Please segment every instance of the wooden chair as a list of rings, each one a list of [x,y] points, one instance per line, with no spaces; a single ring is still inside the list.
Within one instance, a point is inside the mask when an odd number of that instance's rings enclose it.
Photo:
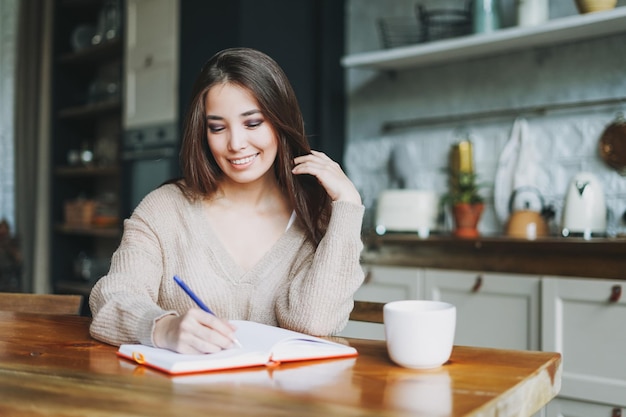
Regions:
[[[0,292],[0,311],[27,312],[36,313],[59,314],[80,315],[83,302],[83,295],[42,294],[22,293],[6,293]]]
[[[375,302],[358,301],[354,300],[354,307],[350,315],[350,320],[356,321],[376,323],[383,323],[383,308],[385,303]]]

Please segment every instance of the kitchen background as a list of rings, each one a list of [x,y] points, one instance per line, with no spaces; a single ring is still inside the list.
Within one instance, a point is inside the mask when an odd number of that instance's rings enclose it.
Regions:
[[[15,55],[15,48],[14,48],[16,25],[15,17],[17,12],[16,0],[2,0],[0,4],[0,219],[5,218],[12,228],[14,224],[14,201],[12,197],[14,190],[14,181],[13,170],[14,165],[13,150],[13,114],[12,110],[13,104],[14,79],[13,74]]]
[[[448,153],[452,144],[470,137],[473,143],[475,167],[479,180],[488,184],[483,190],[487,205],[478,227],[482,234],[502,233],[505,219],[502,213],[508,209],[508,195],[493,196],[497,172],[511,171],[512,166],[499,166],[500,155],[508,142],[516,137],[531,156],[513,172],[506,172],[507,176],[515,175],[525,184],[536,187],[547,205],[552,205],[557,213],[550,225],[552,234],[560,233],[560,218],[567,187],[572,176],[582,170],[596,174],[602,184],[608,209],[607,232],[612,235],[626,232],[623,216],[626,210],[626,179],[604,163],[599,154],[599,137],[618,112],[626,110],[626,104],[598,105],[551,111],[428,125],[383,131],[382,126],[389,121],[445,116],[496,110],[539,107],[553,103],[579,103],[598,100],[626,98],[626,32],[598,38],[577,40],[556,45],[513,50],[501,53],[390,72],[348,67],[346,77],[347,103],[346,110],[347,140],[344,167],[361,192],[367,209],[364,229],[370,232],[374,224],[375,207],[379,193],[388,188],[409,188],[433,190],[441,194],[447,191],[447,175]],[[460,1],[348,0],[346,12],[346,54],[350,55],[383,49],[377,23],[379,17],[414,16],[417,3],[429,9],[464,8],[466,3]],[[549,4],[549,20],[579,14],[574,0],[552,0]],[[516,0],[501,0],[501,23],[504,28],[516,25]],[[529,126],[522,139],[512,129],[517,116]],[[525,195],[525,199],[535,208],[541,203],[535,195]],[[617,7],[626,5],[626,1],[618,0]],[[441,229],[450,227],[449,219]]]
[[[340,161],[359,189],[368,210],[363,229],[371,231],[376,201],[382,190],[397,187],[431,189],[441,194],[447,191],[446,170],[450,146],[461,139],[471,138],[474,144],[475,167],[480,179],[489,185],[483,190],[488,205],[478,227],[483,234],[501,234],[510,192],[493,199],[494,187],[505,175],[498,175],[500,156],[511,138],[516,116],[523,116],[528,125],[524,151],[532,156],[515,172],[523,181],[538,188],[546,203],[557,210],[551,231],[556,234],[568,182],[575,173],[588,169],[600,178],[610,212],[609,233],[626,233],[622,218],[626,207],[626,179],[605,165],[598,155],[598,140],[603,130],[626,105],[624,30],[614,26],[612,34],[594,38],[580,25],[575,41],[560,41],[556,46],[528,47],[467,58],[449,57],[446,61],[392,72],[339,66],[349,58],[383,49],[376,19],[398,15],[416,22],[415,7],[420,4],[429,10],[468,5],[461,0],[348,0],[341,2],[330,0],[273,0],[271,4],[249,0],[231,2],[195,0],[125,1],[127,10],[143,7],[149,11],[131,14],[124,31],[135,35],[95,48],[70,43],[80,26],[99,21],[100,6],[116,0],[85,2],[42,2],[41,14],[47,24],[30,23],[53,34],[36,39],[32,46],[43,45],[40,72],[43,84],[39,130],[29,135],[33,145],[26,149],[27,137],[21,134],[19,142],[10,137],[15,64],[25,54],[15,54],[17,5],[35,4],[8,0],[0,2],[0,100],[2,119],[0,130],[0,218],[7,217],[11,231],[18,231],[26,260],[38,259],[36,276],[23,269],[24,282],[39,291],[81,291],[87,295],[96,275],[75,272],[84,259],[83,252],[105,265],[120,236],[121,222],[129,208],[118,209],[112,227],[101,227],[89,216],[75,216],[67,208],[87,206],[81,196],[98,197],[113,189],[118,202],[135,201],[126,197],[126,189],[136,189],[132,174],[143,162],[115,160],[112,166],[85,167],[71,164],[69,156],[90,139],[101,139],[120,149],[127,145],[130,128],[153,128],[143,117],[145,112],[157,122],[178,122],[189,93],[190,81],[210,52],[232,45],[254,46],[271,54],[286,70],[298,94],[314,148],[321,149]],[[125,61],[125,78],[144,79],[143,83],[124,82],[125,97],[120,97],[118,82],[113,106],[95,109],[65,93],[68,85],[84,96],[102,70]],[[389,122],[432,117],[445,119],[464,114],[610,99],[619,104],[575,107],[569,110],[453,121],[385,131],[381,128]],[[549,19],[555,22],[578,15],[574,0],[551,0],[549,4]],[[13,148],[21,145],[23,180],[32,180],[31,186],[16,187],[13,174]],[[503,28],[515,26],[517,0],[500,0]],[[12,195],[36,185],[36,178],[51,180],[34,192],[24,193],[21,208]],[[626,0],[617,1],[618,10],[607,13],[623,23]],[[207,27],[206,10],[227,17]],[[167,99],[156,112],[152,96],[158,92]],[[143,47],[126,48],[125,39],[140,39]],[[128,99],[129,92],[145,101],[140,105]],[[165,82],[154,82],[153,75],[165,74]],[[81,132],[85,124],[99,132]],[[20,226],[14,221],[17,212],[23,220]],[[167,57],[154,66],[154,56],[163,57]],[[601,13],[596,29],[605,25]],[[39,175],[24,172],[30,165]],[[158,180],[151,170],[145,177]],[[142,109],[142,114],[132,114],[132,109]],[[449,219],[440,229],[450,228]],[[179,10],[180,20],[170,10]],[[80,219],[79,227],[69,220]]]

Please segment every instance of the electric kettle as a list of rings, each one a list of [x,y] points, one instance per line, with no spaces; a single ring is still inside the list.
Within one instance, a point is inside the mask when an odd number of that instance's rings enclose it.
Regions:
[[[569,184],[565,199],[562,216],[562,236],[581,235],[586,239],[594,235],[604,235],[606,231],[607,212],[604,193],[600,182],[594,174],[587,172],[581,172],[573,176]]]

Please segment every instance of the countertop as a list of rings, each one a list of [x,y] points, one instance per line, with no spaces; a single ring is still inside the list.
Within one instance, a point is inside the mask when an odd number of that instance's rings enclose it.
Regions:
[[[490,272],[498,272],[614,279],[626,280],[626,237],[587,239],[573,237],[547,237],[534,240],[519,239],[502,236],[481,236],[475,239],[463,239],[448,235],[433,235],[424,239],[412,233],[392,233],[381,236],[370,234],[364,235],[363,239],[365,246],[362,256],[362,263],[370,264],[408,266]]]

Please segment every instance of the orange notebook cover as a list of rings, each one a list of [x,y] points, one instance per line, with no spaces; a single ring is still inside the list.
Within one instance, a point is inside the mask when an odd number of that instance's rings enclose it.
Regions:
[[[137,344],[124,344],[119,347],[117,354],[122,357],[173,375],[196,373],[259,366],[276,366],[282,362],[288,362],[357,356],[358,352],[353,347],[320,338],[281,328],[249,321],[235,321],[230,321],[237,327],[236,336],[243,347],[234,347],[217,353],[192,355],[177,353],[169,350]]]

